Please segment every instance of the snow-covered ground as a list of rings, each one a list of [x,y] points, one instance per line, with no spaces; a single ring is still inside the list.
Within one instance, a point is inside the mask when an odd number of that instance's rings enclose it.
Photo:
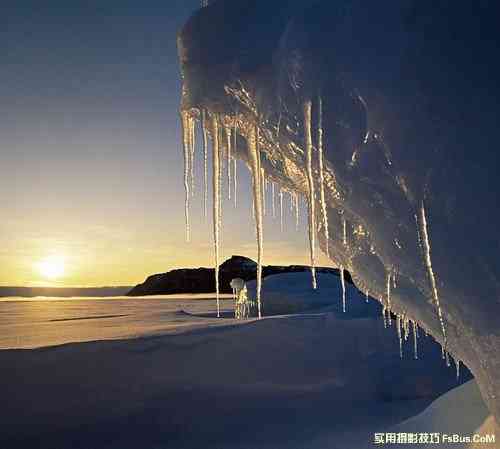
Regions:
[[[462,449],[500,448],[500,435],[495,427],[494,420],[485,405],[476,382],[472,380],[452,390],[440,397],[421,413],[387,431],[394,433],[415,433],[419,434],[426,433],[439,435],[439,443],[419,444],[420,448],[428,449],[438,447],[444,449]],[[407,446],[398,444],[392,446],[402,448]]]
[[[457,385],[454,368],[447,368],[441,360],[439,347],[429,338],[419,338],[419,360],[414,360],[412,339],[405,343],[405,358],[401,361],[395,326],[385,330],[376,301],[365,302],[365,297],[349,287],[347,293],[347,314],[341,313],[340,288],[319,277],[319,296],[331,296],[332,306],[299,314],[275,316],[241,322],[232,319],[232,301],[223,301],[223,319],[215,319],[215,300],[196,297],[85,299],[60,300],[42,299],[23,301],[4,300],[0,302],[0,357],[2,392],[0,447],[12,449],[21,448],[150,449],[163,448],[272,449],[276,448],[325,449],[360,449],[372,441],[376,432],[383,432],[424,411],[436,396]],[[263,300],[282,290],[309,295],[310,277],[300,272],[292,283],[288,274],[267,279],[263,287]],[[474,425],[484,416],[473,415],[468,422]]]

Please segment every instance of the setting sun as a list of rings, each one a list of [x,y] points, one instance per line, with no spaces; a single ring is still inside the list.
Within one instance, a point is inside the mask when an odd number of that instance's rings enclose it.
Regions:
[[[63,276],[65,271],[65,262],[63,258],[59,256],[51,256],[44,259],[38,263],[37,267],[39,272],[44,278],[49,279],[57,279]]]

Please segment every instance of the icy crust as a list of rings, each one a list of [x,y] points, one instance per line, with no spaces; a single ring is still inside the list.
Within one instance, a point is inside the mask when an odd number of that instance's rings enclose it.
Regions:
[[[445,2],[340,2],[320,1],[301,9],[301,2],[228,1],[217,0],[193,15],[179,35],[179,50],[183,79],[182,116],[186,166],[186,217],[192,192],[192,126],[206,116],[204,131],[221,159],[237,158],[246,162],[253,175],[256,240],[262,260],[265,244],[262,216],[266,207],[261,193],[269,181],[296,200],[301,194],[308,202],[312,268],[315,260],[315,239],[337,265],[349,271],[358,287],[378,299],[384,306],[384,321],[401,338],[417,338],[419,326],[442,344],[445,363],[464,362],[474,374],[487,404],[498,421],[500,417],[500,359],[499,244],[498,182],[497,122],[500,96],[494,74],[498,71],[494,56],[499,41],[493,17],[498,17],[497,6],[458,5]],[[217,121],[219,132],[205,125]],[[223,183],[221,169],[213,174]],[[214,210],[214,224],[222,213]],[[390,312],[398,317],[394,324]]]

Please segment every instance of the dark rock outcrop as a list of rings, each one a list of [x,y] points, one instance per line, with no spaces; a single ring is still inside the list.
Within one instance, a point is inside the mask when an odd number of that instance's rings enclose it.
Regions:
[[[127,295],[135,296],[162,295],[192,293],[211,293],[215,291],[215,273],[213,268],[196,268],[194,269],[178,269],[148,277],[145,282],[134,287]],[[240,278],[248,281],[256,279],[257,263],[250,259],[242,256],[233,256],[220,265],[220,293],[232,293],[230,283],[233,278]],[[309,271],[310,267],[301,265],[283,266],[270,266],[263,267],[263,277],[285,273]],[[339,276],[339,269],[319,267],[316,272],[329,273]],[[352,282],[349,273],[345,271],[345,278],[347,282]]]

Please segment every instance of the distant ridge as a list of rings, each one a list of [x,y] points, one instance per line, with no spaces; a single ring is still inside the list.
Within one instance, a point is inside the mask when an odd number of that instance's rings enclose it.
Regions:
[[[130,290],[131,286],[101,287],[79,287],[75,288],[69,287],[26,287],[4,286],[0,286],[0,297],[25,297],[29,298],[42,296],[47,297],[100,297],[123,296]]]
[[[148,277],[144,283],[139,284],[130,290],[127,296],[140,296],[197,293],[211,293],[215,291],[215,274],[213,268],[195,268],[193,269],[178,269]],[[253,260],[243,256],[234,255],[220,266],[220,293],[231,293],[232,289],[229,284],[232,279],[238,277],[248,281],[256,279],[257,264]],[[263,277],[284,273],[309,271],[311,267],[302,265],[293,265],[289,266],[263,266]],[[339,269],[319,267],[315,271],[322,273],[330,273],[339,277]],[[350,275],[346,270],[345,275],[346,281],[352,283]]]

